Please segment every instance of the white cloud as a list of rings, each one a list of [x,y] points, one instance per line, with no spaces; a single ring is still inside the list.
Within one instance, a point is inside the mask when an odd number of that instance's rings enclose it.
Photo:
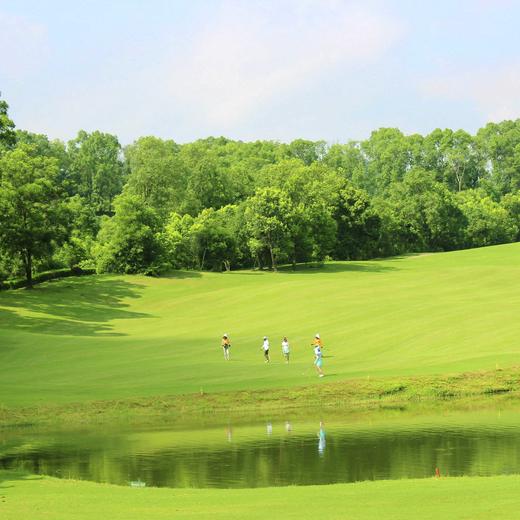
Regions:
[[[486,121],[499,121],[505,119],[520,118],[520,68],[519,64],[511,64],[511,65],[494,69],[485,69],[469,71],[461,71],[425,81],[421,88],[424,94],[430,97],[471,103],[482,118]]]
[[[208,124],[225,130],[239,123],[277,97],[290,95],[295,89],[304,88],[333,69],[340,67],[346,68],[362,63],[369,63],[381,57],[402,35],[403,29],[398,21],[358,2],[308,0],[304,1],[285,0],[274,4],[231,1],[225,2],[215,18],[206,21],[203,27],[193,35],[187,47],[177,50],[167,65],[171,74],[167,83],[170,93],[177,102],[182,104],[187,112]]]
[[[25,18],[0,12],[0,77],[22,79],[26,77],[35,75],[46,60],[49,52],[47,30],[42,24],[36,23]]]

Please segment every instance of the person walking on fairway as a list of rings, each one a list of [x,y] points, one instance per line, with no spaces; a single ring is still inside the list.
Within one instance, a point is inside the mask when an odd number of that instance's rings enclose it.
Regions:
[[[315,357],[314,364],[318,373],[319,377],[323,377],[324,375],[322,368],[323,363],[322,352],[322,347],[321,340],[318,333],[316,334],[315,339],[312,345],[314,348],[314,355]]]
[[[290,351],[289,343],[287,337],[284,337],[282,343],[282,353],[284,357],[287,364],[289,363],[289,359]]]
[[[231,344],[229,338],[227,334],[224,334],[222,340],[221,345],[223,349],[224,357],[225,360],[228,361],[230,360],[230,356],[229,351]]]
[[[268,336],[264,336],[263,343],[262,347],[261,347],[264,353],[265,363],[269,363],[270,362],[269,351],[269,341],[267,337]]]

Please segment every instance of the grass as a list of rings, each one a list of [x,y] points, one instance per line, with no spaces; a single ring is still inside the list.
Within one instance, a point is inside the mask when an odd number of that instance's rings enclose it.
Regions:
[[[393,377],[378,379],[369,378],[291,388],[272,389],[268,392],[241,390],[229,392],[184,394],[181,399],[176,395],[94,401],[79,403],[42,405],[26,407],[0,407],[0,427],[53,424],[57,421],[63,425],[121,422],[130,422],[136,424],[156,423],[160,421],[199,421],[208,415],[218,415],[236,420],[249,420],[261,416],[272,417],[277,414],[306,413],[310,410],[318,410],[322,413],[341,410],[374,411],[382,409],[401,407],[412,407],[430,410],[440,407],[446,408],[446,399],[453,401],[449,406],[463,408],[492,397],[494,405],[518,402],[520,398],[520,367],[516,366],[506,369],[455,374],[441,376]]]
[[[256,272],[209,273],[179,272],[163,279],[134,276],[93,276],[44,283],[35,289],[0,292],[0,404],[5,408],[61,406],[96,401],[136,400],[145,403],[154,396],[248,392],[259,401],[276,389],[314,387],[313,393],[328,389],[328,383],[377,379],[384,387],[382,397],[396,397],[411,390],[404,378],[510,367],[518,363],[520,353],[518,309],[520,302],[520,243],[480,249],[364,262],[331,263],[320,269],[303,268],[276,273]],[[325,344],[325,378],[320,382],[313,369],[310,342],[316,332],[320,332]],[[231,363],[224,363],[219,345],[222,333],[228,332],[233,342]],[[266,334],[271,338],[273,364],[263,364],[260,339]],[[284,334],[291,339],[291,365],[283,364],[279,342]],[[516,372],[508,382],[490,383],[489,392],[510,391],[518,379]]]
[[[321,486],[274,488],[215,490],[116,487],[109,485],[26,476],[14,473],[0,472],[0,515],[3,520],[17,520],[23,518],[35,518],[42,520],[109,518],[113,520],[142,520],[210,518],[215,519],[270,518],[291,519],[322,518],[348,520],[406,520],[447,518],[451,520],[506,519],[517,518],[520,502],[518,491],[520,476],[451,478],[367,482]]]

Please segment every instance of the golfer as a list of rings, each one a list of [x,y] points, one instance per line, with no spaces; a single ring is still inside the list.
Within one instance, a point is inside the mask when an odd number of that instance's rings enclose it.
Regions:
[[[323,361],[321,347],[320,345],[316,345],[314,348],[314,353],[315,357],[314,364],[318,373],[319,377],[323,377],[324,375],[322,368]]]
[[[266,335],[263,339],[263,344],[261,348],[262,349],[264,353],[265,363],[269,363],[270,362],[269,351],[269,341]]]
[[[284,337],[281,345],[282,347],[282,353],[285,359],[286,363],[289,363],[290,349],[289,343],[287,337]]]
[[[231,344],[229,338],[227,334],[224,334],[222,338],[221,347],[222,345],[225,360],[228,361],[230,360],[230,355],[229,350],[231,346]]]

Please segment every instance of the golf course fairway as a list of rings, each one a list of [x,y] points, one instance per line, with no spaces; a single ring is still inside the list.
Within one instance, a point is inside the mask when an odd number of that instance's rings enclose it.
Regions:
[[[196,393],[209,393],[248,390],[264,396],[270,389],[309,386],[371,377],[424,376],[512,366],[520,361],[520,243],[478,249],[360,262],[329,263],[320,268],[300,267],[295,271],[265,272],[243,271],[227,273],[176,272],[167,277],[155,278],[140,276],[88,276],[45,283],[32,289],[0,292],[0,405],[7,408]],[[321,381],[314,370],[311,341],[318,331],[324,343],[324,377]],[[232,339],[231,361],[225,363],[219,341],[224,332]],[[279,342],[284,334],[290,339],[292,360],[287,366],[283,361]],[[271,365],[264,364],[261,345],[264,334],[271,339]]]

